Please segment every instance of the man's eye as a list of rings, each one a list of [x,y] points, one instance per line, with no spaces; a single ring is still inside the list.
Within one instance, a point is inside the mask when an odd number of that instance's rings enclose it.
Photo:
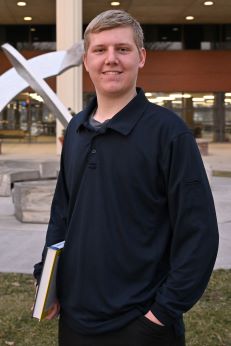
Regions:
[[[103,51],[106,50],[102,48],[98,48],[94,50],[94,52],[99,53],[105,52]]]
[[[130,50],[126,47],[123,47],[119,48],[119,51],[123,53],[125,53],[129,51]]]

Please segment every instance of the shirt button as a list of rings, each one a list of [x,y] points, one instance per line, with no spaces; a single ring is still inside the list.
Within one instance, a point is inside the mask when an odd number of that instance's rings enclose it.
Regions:
[[[92,149],[91,153],[94,154],[96,153],[96,149]]]

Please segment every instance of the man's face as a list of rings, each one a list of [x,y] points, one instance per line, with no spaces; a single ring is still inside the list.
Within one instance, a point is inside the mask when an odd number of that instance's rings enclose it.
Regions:
[[[138,49],[134,40],[133,31],[131,27],[119,27],[97,33],[91,33],[89,36],[89,46],[84,58],[85,67],[88,72],[96,90],[97,96],[101,95],[111,97],[116,97],[128,94],[134,91],[135,92],[138,70],[144,66],[146,54],[144,48]]]

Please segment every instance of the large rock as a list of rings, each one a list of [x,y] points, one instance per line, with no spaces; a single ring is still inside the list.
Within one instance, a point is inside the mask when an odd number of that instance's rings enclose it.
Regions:
[[[40,174],[41,178],[45,179],[52,178],[57,178],[59,167],[59,161],[44,161],[40,163]]]
[[[21,181],[36,180],[40,178],[40,174],[39,170],[27,169],[28,170],[17,168],[19,169],[7,169],[1,170],[0,175],[0,196],[10,196],[11,194],[11,188],[14,182]]]
[[[50,161],[46,161],[38,162],[40,161],[22,160],[17,161],[13,160],[7,160],[5,161],[0,161],[0,196],[10,196],[12,187],[15,182],[24,181],[29,181],[33,180],[44,179],[57,178],[57,174],[59,169],[59,160]]]
[[[5,169],[39,169],[39,166],[40,162],[27,159],[21,160],[7,160],[1,159],[0,162],[0,170]]]
[[[25,182],[15,183],[13,193],[13,200],[15,208],[15,215],[18,220],[22,222],[37,223],[48,223],[50,215],[50,210],[51,204],[55,189],[56,183],[56,179],[52,180],[44,180]]]

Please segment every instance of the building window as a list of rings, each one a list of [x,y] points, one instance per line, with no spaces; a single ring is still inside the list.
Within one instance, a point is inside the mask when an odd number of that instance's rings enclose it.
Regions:
[[[26,139],[29,141],[36,137],[38,142],[41,138],[42,141],[55,141],[56,129],[56,120],[54,115],[50,111],[44,103],[42,98],[37,94],[33,92],[25,92],[20,94],[5,107],[1,113],[0,111],[0,130],[21,130],[25,131],[26,135]]]
[[[30,50],[56,50],[56,26],[54,25],[0,25],[0,44],[9,43],[19,50],[27,49]]]
[[[231,92],[221,93],[187,93],[177,92],[175,93],[147,92],[146,95],[148,97],[149,101],[172,110],[181,117],[192,131],[195,137],[201,137],[213,141],[231,141]]]
[[[231,24],[189,24],[181,25],[183,24],[175,25],[152,25],[144,24],[142,26],[144,33],[145,41],[145,45],[146,49],[151,50],[221,50],[231,50]]]

